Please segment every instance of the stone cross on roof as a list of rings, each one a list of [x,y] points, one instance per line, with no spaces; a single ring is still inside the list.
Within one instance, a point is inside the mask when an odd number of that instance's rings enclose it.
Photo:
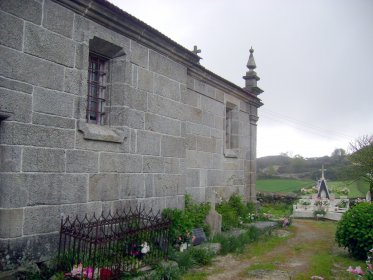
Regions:
[[[193,53],[197,55],[199,53],[201,53],[201,49],[198,49],[196,45],[195,45],[192,51]]]

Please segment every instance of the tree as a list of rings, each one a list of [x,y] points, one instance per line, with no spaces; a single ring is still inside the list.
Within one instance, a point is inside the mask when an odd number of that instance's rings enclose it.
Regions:
[[[291,164],[293,171],[294,172],[296,173],[304,171],[305,167],[306,160],[300,155],[298,154],[292,158]]]
[[[336,149],[335,149],[331,155],[331,157],[342,157],[346,156],[346,151],[344,149],[338,148]]]
[[[350,149],[351,153],[350,158],[351,161],[355,166],[358,173],[357,174],[364,178],[369,183],[370,187],[370,193],[373,194],[373,135],[365,135],[360,137],[350,144]]]

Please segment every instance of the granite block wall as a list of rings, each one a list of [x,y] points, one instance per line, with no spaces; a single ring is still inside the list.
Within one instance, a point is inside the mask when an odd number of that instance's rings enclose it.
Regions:
[[[55,254],[61,215],[79,215],[114,211],[123,207],[135,207],[140,204],[156,211],[168,207],[183,207],[185,193],[191,194],[196,201],[215,201],[236,192],[255,200],[256,107],[231,92],[213,84],[203,76],[190,71],[190,65],[173,59],[152,44],[122,34],[66,6],[65,1],[37,0],[17,0],[13,1],[0,1],[0,117],[0,227],[0,271],[29,260],[46,260]],[[89,52],[101,49],[92,43],[98,40],[106,47],[105,51],[120,50],[120,55],[110,57],[110,83],[107,88],[109,95],[106,106],[105,126],[86,123],[88,61]],[[225,108],[227,102],[234,104],[238,111],[239,133],[237,147],[233,152],[225,149]]]

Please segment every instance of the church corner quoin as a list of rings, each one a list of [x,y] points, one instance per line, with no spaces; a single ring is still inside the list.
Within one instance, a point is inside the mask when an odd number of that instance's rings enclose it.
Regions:
[[[104,0],[87,1],[83,0],[1,1],[0,10],[3,29],[0,39],[0,270],[6,270],[29,260],[42,261],[56,255],[58,243],[61,216],[88,215],[113,212],[119,209],[143,206],[156,212],[165,208],[183,207],[185,194],[189,194],[198,202],[208,201],[214,202],[217,196],[227,198],[233,193],[239,193],[249,200],[255,201],[257,110],[262,104],[258,96],[262,91],[257,85],[259,78],[254,70],[256,66],[251,48],[243,89],[209,71],[199,64],[198,51],[187,50],[156,30]]]

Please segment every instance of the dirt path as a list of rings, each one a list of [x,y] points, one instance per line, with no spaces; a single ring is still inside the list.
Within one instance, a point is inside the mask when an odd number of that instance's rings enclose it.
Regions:
[[[287,279],[293,279],[297,274],[306,272],[309,268],[310,260],[323,249],[332,250],[334,246],[334,235],[333,228],[325,226],[321,222],[317,223],[313,220],[294,220],[291,232],[280,230],[276,233],[283,235],[287,233],[292,235],[286,238],[277,245],[261,255],[253,256],[253,252],[237,256],[230,255],[217,257],[212,266],[202,269],[209,274],[207,279],[212,280],[223,280],[258,279],[274,279],[278,280]],[[272,269],[255,269],[255,267],[259,267],[269,265]],[[248,250],[251,250],[249,245]]]

